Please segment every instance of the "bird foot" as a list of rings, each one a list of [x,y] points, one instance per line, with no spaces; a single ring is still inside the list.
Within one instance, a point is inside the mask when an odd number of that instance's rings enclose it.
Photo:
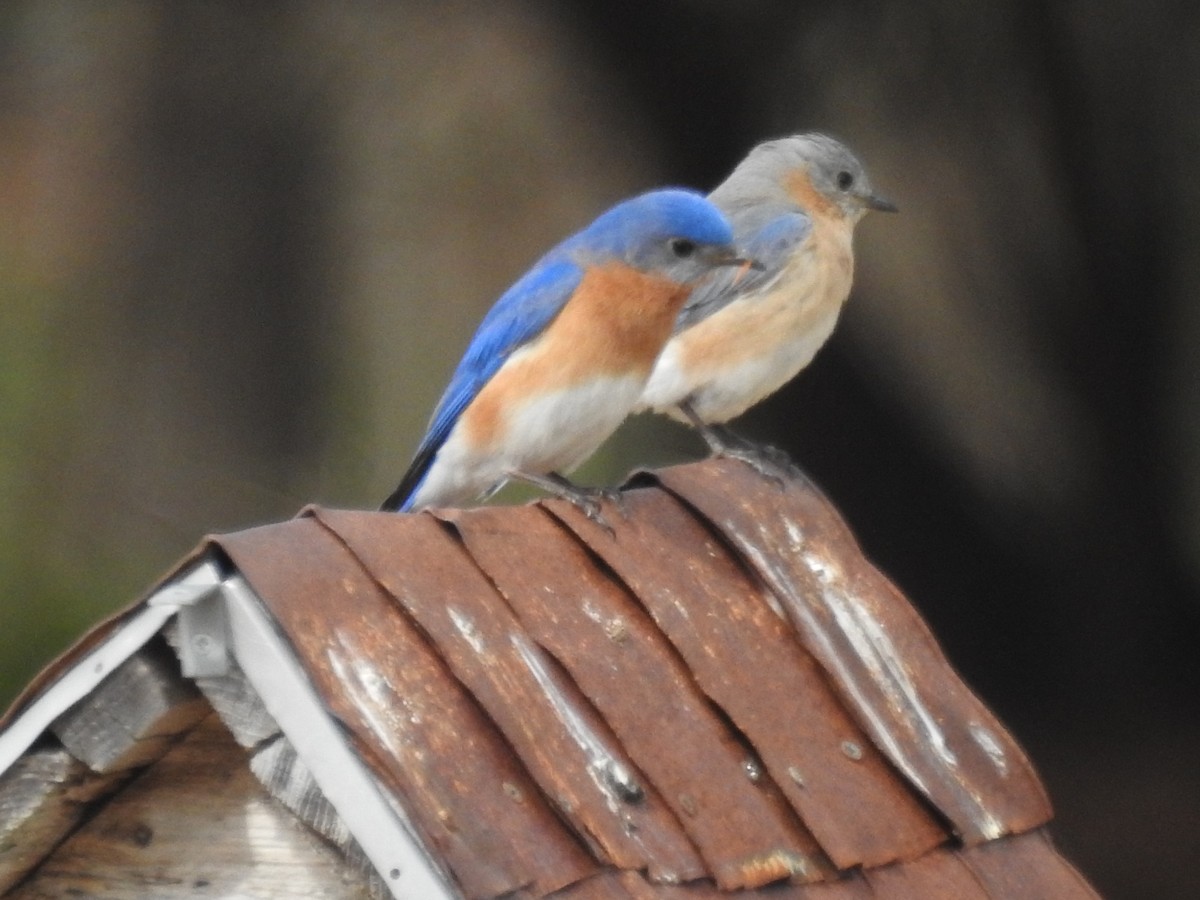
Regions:
[[[608,532],[610,536],[615,536],[615,530],[603,514],[603,504],[606,500],[616,509],[622,518],[627,518],[627,508],[623,494],[618,489],[581,487],[558,473],[552,472],[545,475],[532,475],[514,472],[509,474],[511,478],[524,481],[540,488],[558,498],[569,502],[582,512],[587,518]]]
[[[628,518],[628,508],[625,496],[623,492],[617,489],[611,488],[598,488],[594,489],[588,489],[597,500],[608,503],[615,507],[622,519]]]
[[[737,460],[749,466],[762,477],[772,481],[781,488],[790,480],[795,477],[796,471],[794,464],[786,453],[778,448],[767,444],[757,444],[743,441],[738,444],[725,446],[713,452],[715,456]]]
[[[702,424],[699,429],[713,456],[737,460],[749,466],[762,477],[774,481],[780,488],[796,475],[797,471],[789,456],[783,451],[769,444],[759,444],[737,436],[726,428],[715,425]]]
[[[708,446],[713,456],[738,460],[751,467],[762,477],[775,482],[780,488],[799,473],[785,452],[771,445],[754,443],[738,436],[723,425],[708,423],[703,420],[689,401],[679,403],[677,408],[698,432]]]
[[[609,536],[615,538],[615,529],[603,512],[603,504],[607,501],[616,509],[621,518],[626,518],[627,512],[623,496],[616,490],[601,488],[584,488],[572,484],[571,490],[564,490],[554,495],[569,502],[582,512],[587,518],[607,532]]]
[[[566,496],[562,497],[574,505],[591,521],[608,533],[611,538],[615,538],[615,529],[602,512],[602,501],[596,496],[584,494],[578,496]]]

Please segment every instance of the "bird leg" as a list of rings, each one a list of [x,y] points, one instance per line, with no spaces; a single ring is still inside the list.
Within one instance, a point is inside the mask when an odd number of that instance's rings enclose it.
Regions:
[[[572,503],[591,520],[613,535],[614,530],[601,511],[602,501],[611,501],[623,517],[626,513],[623,495],[619,491],[610,489],[581,487],[559,473],[551,472],[542,475],[516,471],[506,472],[508,478],[532,485],[558,498]]]
[[[740,437],[722,425],[708,423],[703,421],[688,400],[678,403],[678,408],[705,441],[712,455],[741,461],[756,471],[759,475],[774,481],[781,486],[794,475],[794,464],[785,452],[771,445],[756,443]]]

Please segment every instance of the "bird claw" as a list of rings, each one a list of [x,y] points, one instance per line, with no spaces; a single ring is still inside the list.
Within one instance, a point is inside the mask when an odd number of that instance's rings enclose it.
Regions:
[[[628,508],[623,494],[619,490],[608,488],[578,488],[578,494],[566,497],[571,502],[593,522],[608,532],[609,536],[615,538],[615,530],[613,526],[603,514],[603,505],[606,501],[613,506],[622,519],[628,519]]]
[[[627,512],[624,498],[620,491],[607,488],[586,488],[575,484],[561,474],[554,472],[543,475],[532,475],[527,473],[513,472],[508,476],[537,486],[551,494],[570,503],[578,509],[590,520],[615,537],[615,530],[602,513],[603,502],[608,501],[616,508],[622,518],[626,518]]]
[[[598,496],[584,494],[577,497],[566,498],[572,503],[591,521],[608,533],[610,537],[615,538],[615,530],[602,511],[602,501]]]
[[[797,470],[787,453],[769,444],[758,444],[737,436],[726,429],[713,426],[706,426],[701,432],[714,456],[737,460],[749,466],[762,477],[772,481],[782,488],[785,483],[796,476]]]
[[[760,476],[774,482],[780,489],[795,476],[795,466],[786,453],[771,445],[746,443],[740,446],[728,446],[716,452],[716,456],[737,460],[749,466]]]
[[[677,408],[699,433],[708,446],[713,456],[738,460],[748,465],[762,477],[773,481],[781,488],[799,473],[786,453],[771,445],[754,443],[738,436],[722,425],[706,423],[699,415],[689,401],[679,403]]]
[[[623,492],[617,489],[609,488],[600,488],[595,490],[594,496],[598,499],[609,503],[614,507],[623,519],[627,519],[629,512],[625,496]]]

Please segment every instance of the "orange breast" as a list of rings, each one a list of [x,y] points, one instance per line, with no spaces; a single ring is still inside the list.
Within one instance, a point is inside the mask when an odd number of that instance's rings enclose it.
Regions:
[[[771,353],[816,328],[841,307],[849,293],[853,275],[853,258],[851,246],[851,222],[843,216],[833,217],[813,214],[814,227],[805,249],[797,251],[776,286],[770,291],[734,302],[685,331],[677,340],[683,369],[699,377],[719,377],[720,372]]]
[[[785,179],[785,189],[806,213],[815,218],[822,218],[845,219],[844,214],[834,201],[822,194],[814,187],[808,174],[801,170],[797,170]]]
[[[599,377],[632,375],[647,379],[654,363],[670,335],[678,313],[692,290],[667,279],[648,276],[619,263],[590,268],[568,303],[540,336],[516,353],[484,387],[462,417],[469,441],[477,446],[491,443],[503,434],[506,412],[530,397],[575,386]]]
[[[648,371],[670,335],[676,318],[692,289],[663,278],[649,276],[623,265],[611,264],[589,269],[574,296],[542,337],[548,352],[562,347],[573,358],[569,368],[574,377],[590,377],[595,374],[622,374],[643,368]]]

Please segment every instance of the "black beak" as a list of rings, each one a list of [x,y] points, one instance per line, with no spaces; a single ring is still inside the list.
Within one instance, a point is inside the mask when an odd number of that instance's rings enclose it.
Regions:
[[[714,266],[735,266],[761,271],[765,269],[764,265],[756,259],[740,255],[732,250],[717,250],[709,258],[710,264]]]
[[[862,197],[863,205],[869,209],[882,212],[888,212],[895,213],[899,212],[898,207],[891,201],[879,195],[871,194]]]

